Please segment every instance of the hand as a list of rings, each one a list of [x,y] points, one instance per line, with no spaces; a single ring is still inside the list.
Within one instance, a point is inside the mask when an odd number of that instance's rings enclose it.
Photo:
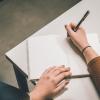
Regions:
[[[85,47],[89,45],[86,35],[85,31],[82,27],[78,27],[80,28],[75,32],[72,30],[77,26],[75,24],[71,23],[70,24],[65,26],[65,27],[70,38],[76,47],[78,47],[78,48],[81,52]]]
[[[31,93],[31,97],[34,99],[31,100],[36,99],[34,100],[39,100],[39,99],[33,98],[35,97],[40,97],[40,99],[41,100],[45,100],[45,98],[49,97],[53,97],[54,96],[58,93],[63,89],[64,89],[64,87],[70,82],[67,80],[63,78],[71,76],[71,73],[69,68],[66,68],[63,64],[62,66],[56,67],[52,67],[46,70],[42,75],[35,88]]]

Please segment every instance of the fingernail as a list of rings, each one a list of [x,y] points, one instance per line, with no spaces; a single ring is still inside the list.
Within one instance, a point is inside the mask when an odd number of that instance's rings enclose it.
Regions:
[[[65,67],[65,65],[62,65],[60,66]]]
[[[70,67],[67,67],[68,70],[70,70]]]

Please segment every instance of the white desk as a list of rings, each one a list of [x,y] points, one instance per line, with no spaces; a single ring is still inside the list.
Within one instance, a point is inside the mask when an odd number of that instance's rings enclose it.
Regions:
[[[83,0],[77,4],[69,10],[67,11],[47,25],[38,31],[33,35],[32,36],[42,35],[49,34],[66,34],[66,30],[64,29],[64,25],[70,22],[75,22],[77,23],[81,18],[86,11],[87,10],[89,9],[90,11],[90,15],[86,20],[85,22],[84,20],[83,26],[86,30],[87,33],[91,32],[93,33],[100,33],[100,11],[99,13],[100,5],[100,0]],[[27,75],[28,75],[28,64],[27,47],[27,39],[25,40],[14,48],[6,53],[6,56],[16,65]],[[90,93],[94,93],[94,98],[96,98],[96,92],[93,86],[91,85],[92,89],[93,87],[93,92]],[[92,98],[91,100],[97,100]],[[98,34],[99,38],[100,36],[99,34]],[[90,80],[89,81],[90,83]]]

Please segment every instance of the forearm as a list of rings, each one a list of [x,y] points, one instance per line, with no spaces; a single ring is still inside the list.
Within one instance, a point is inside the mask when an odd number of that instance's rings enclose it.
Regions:
[[[73,28],[74,28],[77,26],[75,25],[71,23],[72,24],[67,25],[66,28],[70,38],[75,45],[77,48],[78,46],[78,48],[83,54],[85,58],[88,65],[88,69],[92,79],[93,79],[94,82],[96,86],[100,93],[100,57],[98,57],[98,54],[94,51],[92,47],[90,47],[87,39],[86,34],[83,28],[82,27],[78,27],[80,28],[75,32],[74,33]]]
[[[88,65],[88,70],[95,85],[99,92],[100,94],[100,85],[99,87],[100,83],[100,58],[96,52],[94,51],[92,47],[90,47],[86,49],[83,53],[84,56]]]
[[[97,57],[91,60],[88,64],[88,70],[94,83],[96,87],[99,92],[100,95],[100,56]]]

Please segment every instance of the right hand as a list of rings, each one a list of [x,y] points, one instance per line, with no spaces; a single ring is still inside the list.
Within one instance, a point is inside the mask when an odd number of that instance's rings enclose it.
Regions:
[[[87,46],[89,45],[86,35],[85,31],[82,27],[78,27],[80,28],[75,32],[74,33],[73,28],[77,27],[76,26],[75,24],[71,23],[70,24],[65,26],[65,27],[70,38],[76,47],[81,51]]]

